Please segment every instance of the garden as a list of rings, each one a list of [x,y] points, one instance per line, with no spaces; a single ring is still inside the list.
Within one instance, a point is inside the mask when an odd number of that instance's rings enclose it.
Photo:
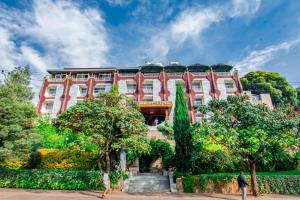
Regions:
[[[227,100],[212,100],[206,105],[194,107],[205,116],[202,122],[191,124],[189,117],[184,90],[181,84],[177,84],[173,127],[167,121],[157,128],[170,140],[175,140],[175,148],[166,140],[154,140],[147,137],[148,130],[143,116],[139,110],[137,103],[118,93],[118,89],[115,85],[110,93],[101,93],[97,98],[83,100],[54,119],[44,116],[38,116],[35,108],[31,102],[33,93],[30,87],[30,69],[20,67],[13,70],[0,87],[0,188],[48,189],[71,190],[101,190],[106,194],[112,189],[120,189],[120,181],[125,180],[129,174],[120,168],[120,150],[126,150],[128,166],[143,156],[149,163],[161,157],[165,169],[174,168],[174,179],[182,184],[183,192],[220,192],[224,193],[237,192],[236,179],[239,171],[246,171],[245,175],[250,185],[249,189],[256,195],[263,193],[300,194],[300,154],[299,150],[300,118],[296,109],[297,99],[290,100],[285,96],[281,98],[276,97],[276,107],[272,109],[262,105],[252,105],[247,96],[229,96]],[[244,84],[253,87],[245,75]]]

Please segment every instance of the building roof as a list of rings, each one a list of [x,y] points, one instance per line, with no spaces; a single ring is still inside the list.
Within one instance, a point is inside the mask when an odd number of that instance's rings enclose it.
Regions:
[[[46,71],[51,74],[60,73],[82,72],[81,73],[87,72],[85,73],[92,72],[116,72],[114,71],[123,72],[137,72],[139,71],[148,73],[159,72],[163,70],[167,72],[183,72],[187,70],[193,72],[203,72],[213,70],[211,71],[220,72],[228,72],[232,70],[233,66],[232,65],[222,64],[209,65],[199,64],[198,63],[187,66],[180,64],[176,62],[174,62],[164,66],[162,64],[158,63],[150,63],[142,66],[136,67],[121,67],[99,68],[74,68],[54,69],[50,69]]]

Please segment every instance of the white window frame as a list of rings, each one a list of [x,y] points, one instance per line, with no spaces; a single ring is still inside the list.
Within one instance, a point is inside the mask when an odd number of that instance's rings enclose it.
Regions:
[[[195,117],[196,122],[200,122],[199,123],[203,122],[204,117],[205,118],[204,114],[198,113],[197,114],[196,112]]]
[[[194,101],[194,106],[204,105],[204,97],[202,96],[195,96]],[[201,102],[201,104],[197,103],[200,102]]]
[[[53,110],[54,102],[52,101],[46,101],[44,104],[44,108],[45,114],[52,114]],[[51,104],[51,109],[48,109],[50,108],[46,105],[48,105]]]
[[[226,92],[232,92],[236,91],[235,85],[233,80],[224,80],[224,84],[225,86]],[[228,87],[228,84],[232,84],[232,87]]]
[[[85,85],[79,85],[78,90],[78,96],[81,97],[86,97],[88,93],[88,87]],[[82,93],[82,89],[86,89],[86,93],[84,93],[86,94]]]
[[[110,73],[99,73],[97,77],[97,80],[103,80],[108,81],[112,80],[112,74]]]
[[[99,85],[101,84],[97,85],[94,87],[94,91],[93,92],[94,96],[98,96],[101,92],[102,93],[106,92],[106,85],[103,84]],[[94,92],[97,90],[95,89],[100,89],[99,92]]]
[[[76,74],[76,80],[87,80],[89,78],[89,74],[83,73],[78,73],[80,74]]]
[[[196,92],[203,92],[203,81],[201,80],[193,80],[192,85],[192,89]]]
[[[153,81],[144,81],[143,84],[143,91],[146,93],[153,93]]]
[[[134,81],[126,81],[126,93],[135,93],[136,91],[136,82]],[[129,86],[131,87],[128,87]]]
[[[57,92],[57,86],[51,85],[49,85],[47,89],[47,96],[50,97],[55,97],[55,96]],[[50,90],[51,90],[54,89],[55,90],[54,93],[50,92]]]

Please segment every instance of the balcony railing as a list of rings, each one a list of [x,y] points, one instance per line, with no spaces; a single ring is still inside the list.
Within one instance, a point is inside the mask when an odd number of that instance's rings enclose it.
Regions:
[[[155,77],[159,76],[159,73],[145,73],[142,75],[149,77]]]
[[[64,78],[60,78],[48,76],[45,78],[50,82],[62,82],[65,80],[65,76]]]
[[[232,75],[231,72],[213,72],[216,74],[222,76],[231,76]]]
[[[205,76],[209,73],[205,72],[192,72],[193,75],[198,76]]]
[[[226,92],[236,92],[237,89],[235,88],[226,88]]]

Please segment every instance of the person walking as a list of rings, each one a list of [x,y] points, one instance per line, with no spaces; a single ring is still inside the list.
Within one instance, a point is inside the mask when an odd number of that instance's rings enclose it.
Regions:
[[[237,179],[239,187],[242,189],[242,200],[246,200],[247,198],[247,191],[246,187],[248,184],[246,181],[244,175],[243,177],[243,172],[241,171]]]

